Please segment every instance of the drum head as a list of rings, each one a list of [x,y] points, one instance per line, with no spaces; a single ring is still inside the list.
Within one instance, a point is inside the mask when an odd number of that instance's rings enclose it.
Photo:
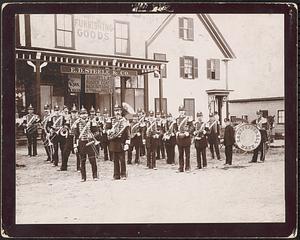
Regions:
[[[255,125],[249,124],[241,124],[236,128],[235,135],[235,139],[237,146],[241,149],[245,151],[252,151],[257,148],[261,141],[261,134],[259,130]]]

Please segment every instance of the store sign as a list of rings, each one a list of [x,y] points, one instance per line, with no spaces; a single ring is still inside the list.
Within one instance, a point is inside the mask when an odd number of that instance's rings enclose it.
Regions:
[[[116,69],[114,70],[107,68],[95,68],[80,66],[61,66],[61,73],[83,74],[96,75],[102,75],[121,76],[137,76],[137,71],[133,70]]]
[[[69,74],[68,77],[68,90],[71,94],[72,93],[80,92],[81,88],[81,75],[73,75]]]
[[[112,94],[113,92],[113,82],[114,78],[110,75],[86,75],[85,78],[85,92],[88,93],[108,94]]]

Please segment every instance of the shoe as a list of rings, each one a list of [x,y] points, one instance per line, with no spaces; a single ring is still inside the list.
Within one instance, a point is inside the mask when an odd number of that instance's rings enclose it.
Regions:
[[[127,164],[131,165],[132,163],[131,162],[127,162]]]
[[[157,170],[156,166],[155,168],[154,166],[153,170]]]
[[[188,169],[184,171],[187,173],[190,173],[191,171],[192,170]]]
[[[85,182],[86,180],[85,179],[81,179],[80,183],[81,182]]]
[[[58,166],[53,164],[52,167],[56,167]]]
[[[93,178],[94,181],[98,181],[98,178]]]
[[[176,170],[176,174],[177,173],[183,172],[183,170]]]
[[[67,169],[57,169],[57,171],[67,171]]]
[[[125,177],[120,178],[123,180],[124,180],[128,179]]]
[[[76,172],[81,172],[81,170],[76,170]]]
[[[254,161],[250,161],[247,163],[257,163]]]

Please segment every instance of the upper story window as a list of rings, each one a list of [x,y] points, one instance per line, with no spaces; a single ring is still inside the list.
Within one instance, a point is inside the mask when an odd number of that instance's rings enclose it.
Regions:
[[[129,23],[127,22],[123,22],[115,21],[115,54],[130,55],[130,47],[129,28]]]
[[[185,56],[184,57],[180,57],[180,77],[184,78],[185,79],[193,79],[198,78],[198,59],[193,57]]]
[[[181,17],[179,19],[179,37],[180,39],[189,40],[194,40],[194,27],[193,18],[189,18]]]
[[[208,59],[207,62],[207,78],[213,80],[220,80],[220,60],[218,59]]]
[[[55,34],[56,38],[55,39],[56,47],[65,48],[74,48],[75,44],[74,43],[74,30],[73,19],[73,15],[69,14],[56,14],[55,17]]]
[[[285,123],[284,116],[284,110],[278,110],[277,121],[278,124],[284,124]]]
[[[166,60],[166,54],[158,53],[154,53],[154,59],[157,60]],[[161,76],[162,78],[166,78],[167,76],[167,67],[165,63],[164,66],[161,70]],[[157,77],[156,74],[155,77]]]

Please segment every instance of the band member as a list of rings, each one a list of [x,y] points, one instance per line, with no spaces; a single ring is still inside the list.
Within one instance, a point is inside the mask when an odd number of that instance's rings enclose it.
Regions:
[[[140,124],[140,126],[142,134],[142,145],[140,147],[140,156],[145,156],[146,154],[145,142],[146,140],[145,141],[146,135],[146,128],[147,130],[145,119],[145,113],[140,107],[137,112],[138,112],[138,116]]]
[[[158,111],[156,114],[157,127],[159,132],[159,143],[157,148],[157,152],[156,159],[159,160],[160,158],[160,154],[162,157],[162,159],[165,159],[165,150],[164,141],[162,140],[164,133],[165,116],[163,112],[162,111],[162,116]]]
[[[179,152],[179,168],[177,172],[183,172],[184,170],[188,172],[190,171],[190,154],[191,138],[192,130],[193,130],[191,121],[189,121],[189,118],[186,114],[185,110],[183,106],[179,106],[179,115],[176,120],[177,130],[176,135],[176,139]],[[184,160],[184,153],[185,155],[185,163]]]
[[[143,145],[142,140],[142,128],[140,127],[140,123],[137,114],[134,114],[133,117],[130,130],[130,145],[128,151],[128,158],[127,162],[128,164],[132,164],[132,152],[134,148],[135,150],[135,164],[139,164],[140,162],[139,157],[140,159],[140,146]]]
[[[65,110],[65,116],[64,114],[65,120],[64,127],[64,131],[67,131],[66,141],[64,146],[62,164],[60,170],[63,171],[67,171],[68,164],[68,160],[71,152],[72,152],[74,144],[75,144],[75,130],[76,125],[79,120],[77,114],[77,110],[75,105],[74,104],[71,110],[71,114],[67,114],[66,111],[66,107]],[[76,161],[77,171],[81,170],[80,169],[80,158],[78,152],[76,154]]]
[[[38,115],[36,114],[34,114],[34,109],[31,104],[30,104],[27,110],[28,110],[28,114],[23,117],[23,121],[22,125],[24,126],[24,131],[26,135],[28,142],[28,155],[31,156],[36,156],[37,154],[37,144],[38,128],[38,124],[40,121],[40,119]]]
[[[253,120],[251,123],[256,125],[258,128],[261,134],[261,141],[258,147],[254,150],[252,160],[249,162],[257,162],[258,155],[259,151],[261,153],[260,157],[260,161],[263,162],[264,162],[265,158],[266,147],[266,143],[268,139],[267,132],[268,124],[267,120],[263,115],[262,111],[258,111],[256,112],[257,116],[257,119]]]
[[[103,129],[101,139],[101,147],[103,148],[104,154],[104,160],[106,161],[110,159],[110,161],[112,161],[111,154],[109,151],[108,147],[109,143],[107,136],[107,130],[111,129],[112,127],[112,122],[110,117],[109,116],[107,108],[104,108],[103,117],[103,123],[102,121]]]
[[[214,115],[213,114],[209,114],[209,118],[208,125],[207,125],[209,129],[208,141],[210,146],[210,150],[212,158],[213,160],[215,156],[214,154],[214,150],[216,153],[217,159],[220,160],[219,143],[219,136],[220,136],[218,124],[218,120],[216,120]]]
[[[224,121],[226,126],[225,129],[224,136],[225,154],[226,158],[225,165],[232,165],[232,148],[235,142],[234,134],[234,130],[229,119],[227,118],[225,118]]]
[[[52,141],[50,137],[51,116],[52,116],[50,112],[50,106],[47,104],[45,104],[44,107],[44,114],[43,119],[41,123],[42,129],[42,133],[41,138],[43,142],[45,150],[47,155],[47,159],[46,161],[50,162],[52,161],[53,149],[53,145]]]
[[[63,159],[63,151],[66,140],[66,132],[64,126],[65,122],[64,115],[58,110],[60,110],[58,106],[56,105],[54,108],[54,115],[52,118],[51,123],[52,121],[51,132],[51,137],[53,140],[54,153],[53,156],[53,167],[58,166],[59,159],[59,155],[58,152],[60,148],[61,154],[61,159]]]
[[[207,139],[207,135],[209,131],[208,127],[207,127],[205,122],[203,122],[203,116],[202,112],[197,112],[197,119],[194,123],[194,142],[196,150],[197,162],[197,169],[202,169],[202,166],[204,167],[204,168],[207,167],[206,151],[207,145],[208,147]],[[203,166],[202,164],[202,161],[204,161],[203,162]]]
[[[170,112],[167,116],[167,120],[164,126],[164,133],[163,140],[165,145],[167,157],[167,161],[166,159],[167,164],[171,164],[175,165],[175,154],[176,136],[176,128],[175,130],[176,123],[175,119],[172,118],[172,114]]]
[[[92,106],[89,113],[90,113],[89,119],[90,119],[92,126],[92,131],[97,137],[95,138],[97,141],[95,146],[97,151],[96,152],[96,158],[98,158],[100,157],[99,146],[101,136],[100,132],[101,133],[99,126],[100,119],[97,117],[96,116],[96,112],[93,106]]]
[[[109,142],[109,149],[112,153],[113,156],[112,156],[114,164],[114,172],[113,177],[116,181],[117,180],[121,178],[125,180],[127,176],[126,172],[125,151],[128,150],[130,142],[129,137],[129,124],[126,119],[122,116],[122,109],[119,105],[115,105],[114,108],[114,112],[115,118],[113,119],[113,123],[112,128],[108,130],[107,134]]]
[[[146,139],[147,159],[147,166],[149,169],[153,169],[156,170],[156,153],[159,142],[159,133],[157,126],[157,122],[154,116],[154,112],[153,111],[149,111],[149,116],[147,120],[146,127],[147,127],[146,132]]]
[[[81,110],[80,111],[80,119],[76,125],[75,129],[75,133],[76,143],[74,147],[75,152],[79,152],[81,163],[81,181],[84,182],[86,181],[86,160],[87,156],[88,156],[90,164],[91,164],[93,180],[97,180],[98,179],[97,168],[96,158],[95,147],[93,138],[94,136],[92,130],[91,122],[88,118],[88,114],[86,109],[82,106]]]

